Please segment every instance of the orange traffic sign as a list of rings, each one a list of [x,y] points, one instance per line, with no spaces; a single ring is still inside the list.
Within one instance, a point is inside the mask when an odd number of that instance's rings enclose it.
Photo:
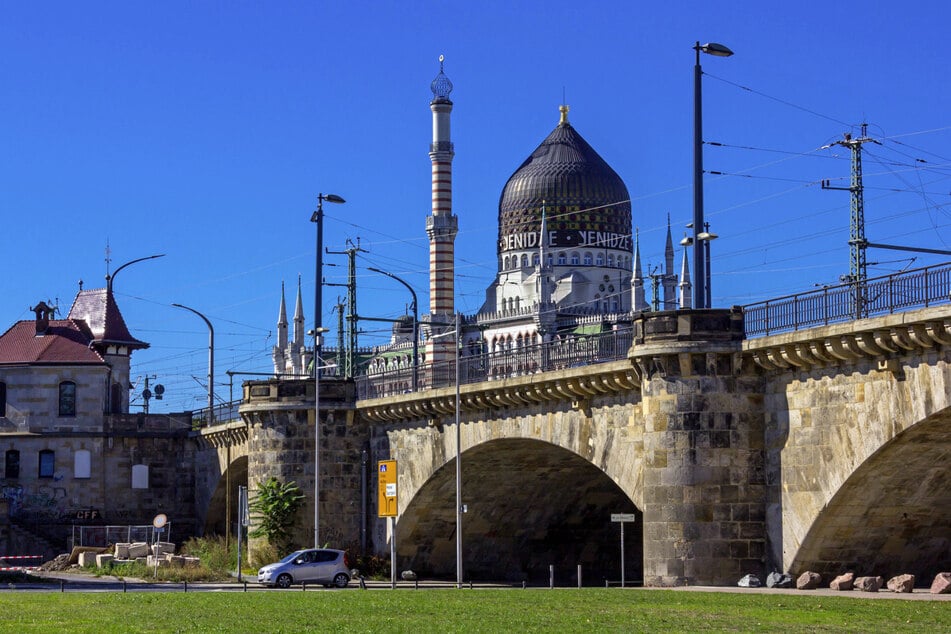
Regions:
[[[397,460],[383,460],[378,462],[378,478],[379,484],[378,507],[378,517],[396,517],[398,505],[397,490]]]

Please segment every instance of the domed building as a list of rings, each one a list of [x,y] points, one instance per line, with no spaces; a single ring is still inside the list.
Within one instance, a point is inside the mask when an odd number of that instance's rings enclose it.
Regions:
[[[491,371],[493,363],[486,355],[506,354],[547,343],[570,346],[612,331],[629,331],[635,313],[647,310],[670,310],[689,306],[690,287],[685,252],[680,281],[674,271],[674,252],[668,220],[664,267],[643,276],[629,192],[623,180],[568,121],[568,105],[560,105],[560,119],[555,127],[517,168],[502,188],[498,207],[497,274],[487,289],[485,301],[477,314],[460,316],[462,357],[480,357],[477,373]],[[425,220],[430,247],[429,313],[421,316],[415,344],[411,318],[407,316],[394,325],[390,343],[360,352],[366,375],[387,376],[387,391],[421,388],[419,368],[453,362],[456,352],[452,332],[456,318],[454,248],[459,221],[452,208],[452,162],[455,154],[450,132],[452,82],[445,75],[440,57],[440,71],[431,84],[432,140],[429,154],[432,167],[432,212]],[[293,343],[281,337],[275,351],[275,371],[295,374],[308,367],[307,351],[296,335]],[[510,368],[506,360],[502,374],[536,371],[546,364],[528,363]],[[282,297],[279,331],[287,329]],[[651,306],[646,302],[645,280],[650,288]]]

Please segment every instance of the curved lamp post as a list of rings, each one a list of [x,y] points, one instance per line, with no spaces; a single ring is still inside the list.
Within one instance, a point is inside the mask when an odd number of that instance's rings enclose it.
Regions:
[[[191,312],[200,317],[205,323],[209,329],[208,382],[207,396],[208,402],[208,425],[213,425],[215,421],[214,408],[214,329],[209,319],[199,311],[184,305],[174,303],[171,305]]]
[[[391,278],[402,284],[408,289],[412,296],[413,316],[413,336],[412,361],[413,365],[412,386],[414,393],[418,390],[418,327],[419,325],[417,296],[415,290],[405,281],[393,274],[373,267],[368,267],[368,270],[382,274]]]
[[[317,209],[313,213],[310,220],[316,224],[316,241],[315,310],[313,335],[314,339],[313,371],[315,390],[315,434],[314,515],[314,548],[319,548],[320,461],[319,455],[320,447],[320,427],[319,406],[321,358],[321,334],[327,330],[322,327],[322,289],[323,279],[322,275],[323,227],[323,213],[322,206],[324,201],[339,204],[347,202],[341,196],[334,194],[327,194],[319,193]]]
[[[700,63],[700,53],[721,57],[733,56],[732,50],[722,44],[714,43],[701,44],[697,41],[694,47],[696,57],[694,71],[694,187],[693,232],[694,284],[694,300],[693,304],[695,308],[710,308],[709,277],[705,270],[701,235],[704,231],[703,188],[702,180],[703,172],[702,145],[702,110],[701,83],[702,71]]]
[[[136,259],[123,264],[110,274],[106,274],[107,290],[111,295],[115,276],[123,269],[133,264],[144,261],[158,258],[166,256],[163,254],[157,254]]]

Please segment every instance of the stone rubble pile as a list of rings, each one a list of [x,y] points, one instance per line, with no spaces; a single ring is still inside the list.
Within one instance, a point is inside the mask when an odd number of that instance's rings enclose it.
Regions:
[[[152,545],[142,542],[116,543],[113,554],[100,554],[96,557],[95,564],[101,568],[113,564],[135,562],[152,567],[161,566],[178,567],[198,567],[200,561],[198,557],[175,555],[175,544],[167,542],[156,542]]]
[[[889,591],[897,593],[912,593],[915,586],[916,576],[909,574],[903,574],[892,577],[887,582],[880,576],[864,576],[856,577],[853,572],[849,571],[835,577],[829,584],[829,588],[836,591],[845,591],[878,592],[884,588]],[[801,574],[794,583],[797,590],[810,590],[820,588],[822,576],[816,572],[808,571]],[[951,594],[951,572],[942,572],[937,574],[930,587],[930,594]],[[768,587],[786,587],[772,584],[773,574],[777,580],[789,576],[772,573],[767,583]]]

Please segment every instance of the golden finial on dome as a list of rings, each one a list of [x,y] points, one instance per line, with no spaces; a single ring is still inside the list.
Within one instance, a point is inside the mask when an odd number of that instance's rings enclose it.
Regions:
[[[565,104],[559,105],[560,117],[559,125],[566,124],[568,123],[568,116],[569,106]]]

